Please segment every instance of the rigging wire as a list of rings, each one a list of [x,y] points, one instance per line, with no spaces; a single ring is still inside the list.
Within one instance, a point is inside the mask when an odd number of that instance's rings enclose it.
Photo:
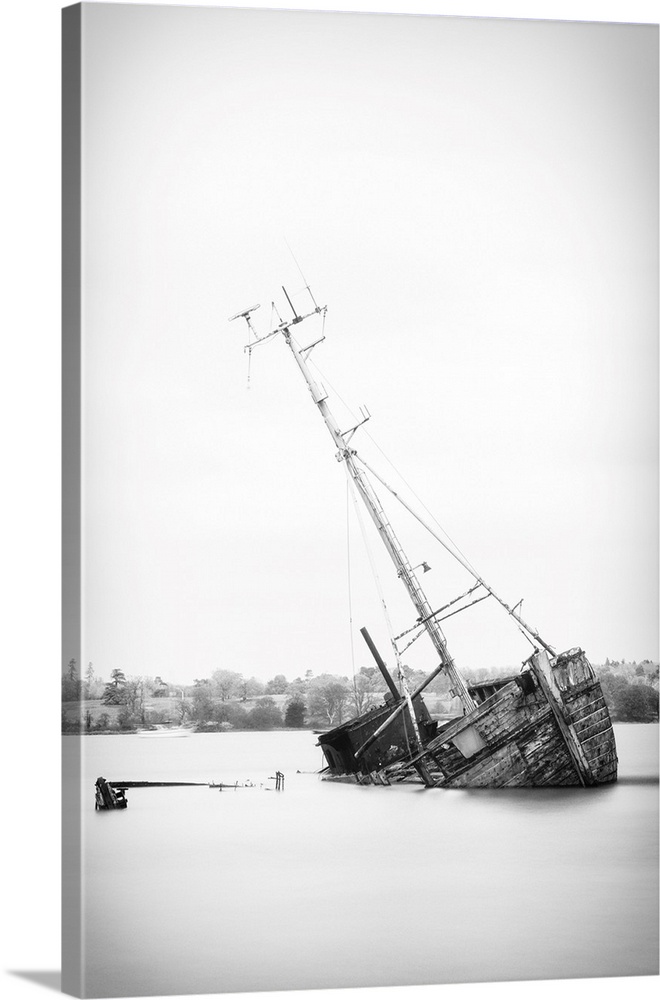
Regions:
[[[298,262],[286,238],[284,238],[285,245],[286,245],[301,276],[305,285],[305,290],[309,292],[315,307],[318,308],[316,301],[311,291],[309,284],[306,279]]]
[[[398,648],[396,644],[388,608],[385,599],[362,517],[361,512],[353,482],[346,468],[347,485],[351,493],[365,547],[379,598],[381,604],[390,642],[395,658],[400,689],[404,697],[407,701],[410,718],[417,742],[421,745],[421,738],[409,689],[406,680]],[[405,713],[402,714],[403,731],[408,751],[410,754],[410,742],[406,717]]]
[[[254,343],[249,343],[245,349],[248,355],[247,389],[251,389],[251,370],[252,354],[253,348],[260,344],[261,347],[261,341],[268,341],[269,337],[273,338],[271,333],[262,338],[256,337]],[[276,315],[280,324],[281,322],[281,317],[280,317],[274,302],[271,302],[271,308],[270,325],[273,329],[273,316]],[[253,333],[252,327],[250,327],[251,333]]]
[[[351,582],[351,558],[350,535],[350,496],[349,483],[347,480],[346,501],[346,527],[347,549],[347,567],[348,589],[349,621],[349,628],[351,659],[354,688],[356,683],[355,674],[355,659],[353,629],[352,593]]]
[[[416,623],[395,637],[396,640],[402,638],[410,632],[424,624],[425,621],[440,614],[459,601],[469,596],[483,584],[478,582],[466,592],[454,598],[443,606],[430,614],[427,619],[418,619]]]
[[[437,623],[439,624],[445,621],[449,618],[491,597],[491,593],[487,593],[477,598],[473,601],[440,618],[437,619]],[[418,623],[396,638],[399,639],[404,635],[409,634],[413,629],[418,628],[419,630],[415,636],[413,636],[401,650],[401,655],[419,638],[425,634],[424,623]],[[434,614],[428,617],[435,617]],[[525,635],[524,631],[522,634]]]
[[[379,600],[382,608],[391,645],[394,651],[397,662],[397,666],[399,666],[398,652],[394,640],[394,636],[388,609],[385,600],[379,576],[376,567],[371,546],[368,538],[358,502],[358,498],[348,471],[346,469],[347,479],[347,484],[350,491],[371,570]]]
[[[350,405],[346,402],[338,391],[334,386],[327,378],[323,372],[313,360],[309,359],[309,363],[310,367],[314,368],[316,372],[323,384],[329,386],[333,393],[346,409],[352,418],[357,420],[359,417]],[[326,313],[324,311],[323,318],[323,324],[322,333],[325,328],[325,317]]]
[[[450,548],[420,516],[391,488],[387,482],[358,455],[354,452],[354,457],[358,459],[363,466],[374,475],[385,488],[389,490],[392,494],[439,543],[489,592],[516,622],[518,630],[536,651],[536,647],[530,636],[537,640],[554,656],[554,651],[540,636],[537,632],[524,623],[520,617],[514,614],[512,610],[502,599],[497,596],[491,587],[486,584],[469,562],[453,552]]]
[[[431,519],[453,548],[455,552],[441,539],[436,539],[446,548],[448,552],[456,558],[456,552],[462,557],[458,560],[473,576],[480,578],[479,574],[456,543],[438,521],[435,516],[424,503],[370,433],[365,429],[364,433],[369,439],[420,505],[424,509]],[[310,359],[309,365],[313,367],[325,385],[329,387],[354,418],[358,419],[357,414],[345,400],[316,364]],[[389,488],[381,479],[381,481],[401,503],[401,498]],[[371,468],[370,471],[380,479]],[[428,528],[418,517],[423,526]],[[364,464],[363,460],[359,460]]]
[[[381,483],[444,548],[456,560],[491,593],[513,619],[520,633],[533,648],[537,648],[530,635],[554,656],[554,650],[540,636],[536,630],[521,622],[520,616],[514,614],[508,606],[486,583],[459,547],[440,524],[435,516],[428,508],[368,431],[364,431],[371,441],[417,501],[450,544],[445,541],[392,489],[387,482],[358,455],[354,452],[355,456],[367,470],[375,476]],[[310,361],[323,382],[328,385],[351,414],[355,415],[350,407],[314,362]]]
[[[459,547],[454,541],[446,530],[439,522],[436,517],[419,496],[369,432],[365,430],[365,434],[367,435],[374,446],[380,453],[412,495],[429,516],[440,532],[444,535],[451,545],[460,555],[463,561],[464,567],[469,569],[475,577],[479,577],[480,575]]]

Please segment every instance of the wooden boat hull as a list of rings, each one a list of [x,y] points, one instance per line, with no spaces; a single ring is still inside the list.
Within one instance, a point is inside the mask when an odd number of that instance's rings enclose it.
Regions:
[[[617,754],[610,716],[596,674],[581,650],[574,649],[551,660],[545,653],[535,653],[518,676],[473,686],[469,689],[478,703],[474,711],[442,727],[414,751],[374,768],[371,764],[378,756],[378,749],[372,746],[370,758],[353,757],[353,768],[338,766],[338,755],[332,753],[339,730],[328,733],[319,739],[333,776],[351,775],[354,781],[388,784],[404,781],[420,781],[429,787],[448,788],[595,785],[617,781]],[[364,717],[354,722],[355,751],[364,735]],[[340,727],[342,745],[346,745],[347,727]],[[386,729],[380,740],[392,748]]]

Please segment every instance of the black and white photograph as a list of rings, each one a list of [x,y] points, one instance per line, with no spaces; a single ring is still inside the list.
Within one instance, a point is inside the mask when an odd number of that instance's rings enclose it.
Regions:
[[[7,958],[12,997],[35,996],[50,986],[79,998],[157,997],[372,989],[378,996],[541,996],[566,988],[581,996],[650,995],[658,977],[658,22],[642,14],[499,9],[339,10],[85,2],[61,9],[62,149],[61,538],[61,668],[48,668],[50,731],[61,747],[61,974]],[[12,711],[36,740],[26,679],[12,691]],[[52,796],[51,782],[31,769],[32,796]],[[61,344],[51,315],[51,352]]]

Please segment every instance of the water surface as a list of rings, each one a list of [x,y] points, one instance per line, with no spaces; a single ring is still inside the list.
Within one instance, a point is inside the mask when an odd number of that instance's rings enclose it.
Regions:
[[[620,782],[594,789],[429,790],[418,787],[361,787],[320,781],[315,772],[323,763],[312,733],[275,732],[195,735],[181,739],[132,736],[89,736],[82,739],[85,810],[83,824],[86,994],[91,997],[155,995],[658,974],[658,726],[617,726]],[[127,811],[94,812],[93,785],[99,774],[113,780],[253,781],[255,787],[221,791],[205,788],[131,789]],[[275,769],[285,772],[285,791],[272,791]],[[74,738],[65,738],[65,754],[72,751]]]

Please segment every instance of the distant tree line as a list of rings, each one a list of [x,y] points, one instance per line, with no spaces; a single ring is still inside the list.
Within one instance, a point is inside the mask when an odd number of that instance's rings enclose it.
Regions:
[[[62,702],[79,703],[77,712],[70,707],[63,712],[63,731],[128,731],[168,723],[185,724],[203,732],[234,730],[264,730],[280,728],[332,728],[382,703],[388,690],[379,669],[363,666],[353,678],[324,673],[314,677],[311,670],[291,681],[279,673],[266,682],[226,669],[215,670],[208,678],[198,678],[189,686],[167,684],[161,677],[127,677],[120,668],[113,669],[107,683],[97,676],[90,662],[83,679],[79,679],[76,661],[71,659],[62,680]],[[658,664],[647,660],[639,664],[606,660],[606,665],[596,668],[614,722],[648,722],[658,720]],[[449,715],[459,711],[451,696],[447,677],[441,673],[425,690],[434,697],[435,711]],[[413,691],[425,678],[424,673],[403,667],[409,689]],[[495,674],[484,669],[466,672],[469,681],[480,681]]]
[[[185,724],[205,732],[241,729],[308,728],[331,728],[382,703],[389,690],[377,667],[362,667],[353,678],[325,673],[315,676],[311,670],[291,681],[279,673],[266,682],[226,669],[215,670],[209,677],[195,679],[191,686],[170,685],[160,678],[127,677],[120,668],[113,669],[107,682],[97,677],[90,662],[82,681],[78,675],[76,660],[71,660],[62,681],[62,700],[68,704],[63,713],[63,731],[68,732],[128,731],[166,723]],[[440,675],[427,689],[446,700],[446,709],[451,705],[447,679]],[[421,683],[425,674],[405,667],[404,672],[411,691]],[[155,699],[165,699],[162,710],[158,708]]]
[[[614,722],[657,722],[659,713],[659,665],[646,659],[639,664],[614,661],[607,659],[605,665],[596,669],[610,713]]]

